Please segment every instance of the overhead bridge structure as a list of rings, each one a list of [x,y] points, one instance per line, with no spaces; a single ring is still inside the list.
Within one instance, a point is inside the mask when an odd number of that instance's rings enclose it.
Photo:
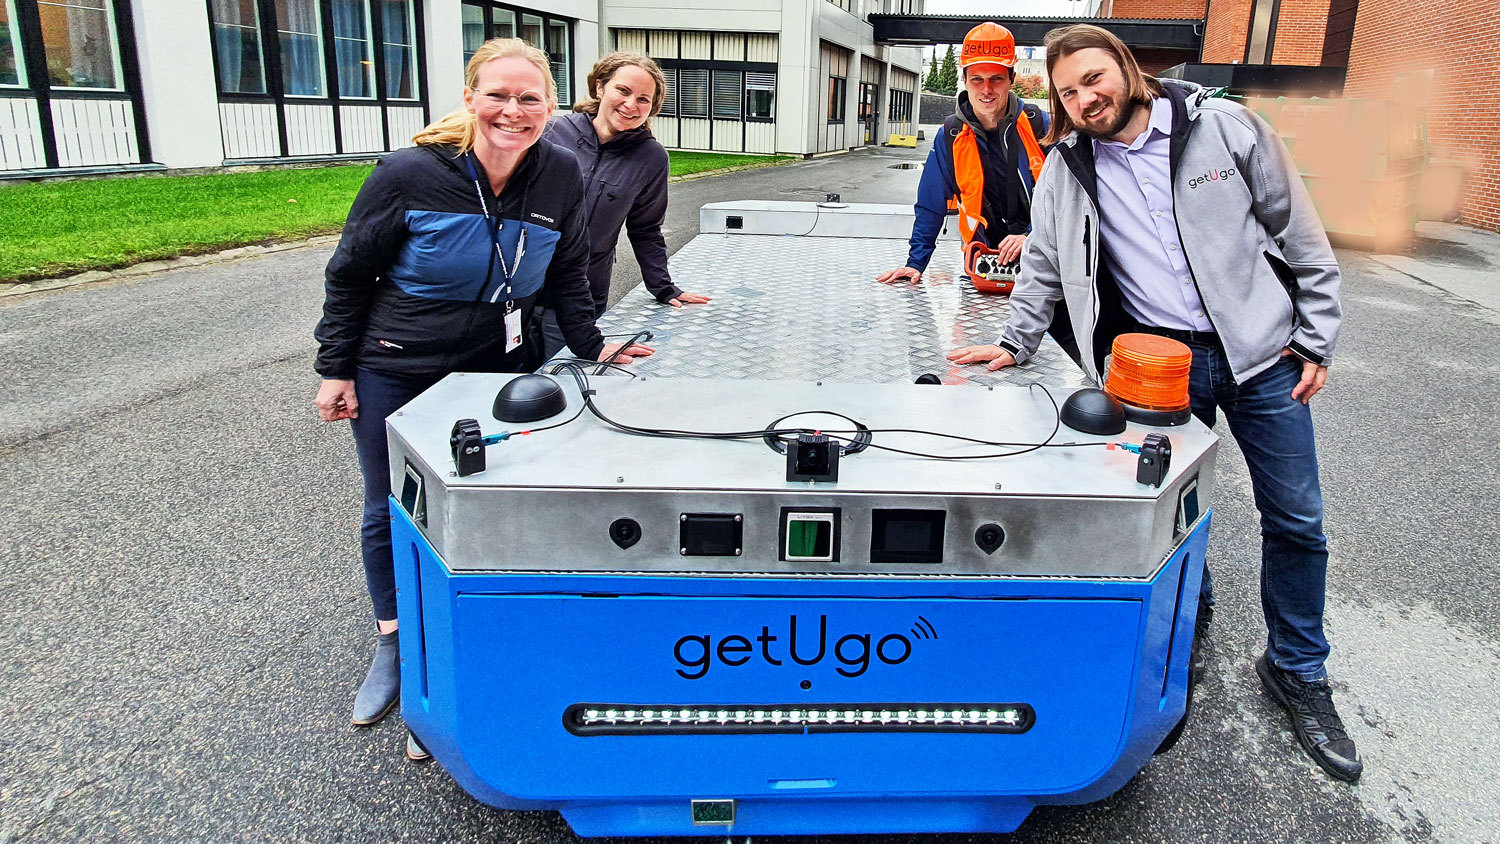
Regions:
[[[871,14],[868,18],[872,25],[875,43],[893,46],[918,46],[962,43],[965,35],[972,27],[991,19],[1011,30],[1018,46],[1040,46],[1049,31],[1062,26],[1079,23],[1090,23],[1111,31],[1132,48],[1144,70],[1151,72],[1183,62],[1200,61],[1204,35],[1204,21],[1200,19],[1181,19],[1171,20],[1057,17],[997,17],[920,14]]]

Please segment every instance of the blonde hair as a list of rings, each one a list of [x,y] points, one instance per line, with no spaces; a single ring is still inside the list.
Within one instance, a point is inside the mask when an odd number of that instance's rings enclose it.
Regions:
[[[550,69],[547,54],[517,38],[497,38],[487,41],[477,49],[467,64],[465,76],[465,87],[472,90],[477,88],[479,70],[484,64],[497,59],[517,57],[526,59],[538,68],[544,80],[549,111],[555,109],[557,104],[557,88]],[[419,145],[448,145],[458,147],[461,152],[468,152],[473,146],[476,129],[476,117],[462,104],[452,112],[428,125],[412,138],[413,143]]]
[[[593,67],[587,77],[587,88],[584,98],[573,104],[573,111],[597,116],[600,102],[597,96],[598,90],[612,78],[615,73],[625,66],[639,67],[654,79],[655,88],[650,111],[644,125],[649,128],[653,117],[657,115],[663,106],[666,89],[666,81],[662,71],[655,61],[644,55],[630,52],[618,51],[602,57]]]
[[[1144,74],[1128,47],[1114,34],[1098,26],[1087,24],[1077,24],[1052,30],[1044,38],[1047,76],[1051,79],[1054,66],[1059,59],[1083,50],[1093,48],[1101,49],[1112,57],[1119,67],[1126,83],[1128,102],[1149,106],[1154,98],[1164,94],[1159,81]],[[1053,145],[1075,130],[1075,125],[1067,113],[1055,83],[1048,85],[1051,113],[1051,127],[1047,136],[1040,143]]]

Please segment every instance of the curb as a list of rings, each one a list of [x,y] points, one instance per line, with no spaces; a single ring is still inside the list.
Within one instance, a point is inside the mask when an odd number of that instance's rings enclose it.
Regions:
[[[797,163],[801,159],[795,157],[782,161],[772,161],[756,162],[677,176],[673,176],[668,179],[669,184],[689,181],[746,170],[760,169]]]
[[[112,270],[92,270],[68,276],[20,282],[0,283],[0,300],[13,296],[58,289],[107,280],[138,277],[162,271],[219,263],[244,257],[252,257],[305,247],[338,243],[339,234],[316,236],[300,240],[267,243],[236,247],[217,252],[148,261]]]

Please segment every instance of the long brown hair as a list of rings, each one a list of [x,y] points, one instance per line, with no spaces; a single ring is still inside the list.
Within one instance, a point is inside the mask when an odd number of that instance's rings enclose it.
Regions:
[[[490,61],[502,58],[519,57],[527,59],[539,69],[544,80],[549,111],[555,109],[557,104],[557,88],[551,73],[546,53],[515,38],[498,38],[487,41],[478,48],[466,65],[465,84],[470,90],[477,87],[479,69]],[[458,147],[461,153],[472,149],[476,130],[476,117],[462,104],[456,109],[430,124],[413,136],[413,143],[419,145],[449,145]]]
[[[644,55],[630,52],[618,51],[607,55],[598,60],[587,76],[585,97],[573,105],[573,111],[597,116],[600,103],[598,96],[600,89],[624,66],[637,66],[651,76],[655,84],[655,91],[650,112],[643,126],[649,128],[653,117],[657,115],[663,106],[666,89],[666,82],[663,72],[654,60]]]
[[[1051,30],[1044,38],[1051,113],[1051,128],[1042,144],[1054,144],[1075,130],[1075,125],[1067,113],[1055,84],[1050,83],[1054,66],[1059,59],[1085,49],[1098,48],[1110,55],[1119,66],[1127,86],[1127,95],[1130,102],[1149,106],[1153,98],[1161,96],[1163,91],[1159,81],[1144,74],[1130,50],[1117,36],[1103,28],[1088,24],[1076,24]]]

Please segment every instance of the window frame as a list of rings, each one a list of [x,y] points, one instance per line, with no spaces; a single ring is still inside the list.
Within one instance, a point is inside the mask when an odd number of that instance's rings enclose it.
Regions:
[[[844,124],[846,120],[848,87],[848,77],[835,75],[830,73],[828,77],[829,81],[829,87],[826,106],[829,112],[826,116],[826,124]],[[837,100],[837,105],[835,108],[835,100]]]
[[[375,73],[374,47],[375,43],[373,23],[372,0],[332,0],[330,7],[332,14],[331,22],[335,25],[329,39],[334,52],[334,87],[339,90],[338,99],[360,102],[373,102],[378,100],[380,82]],[[342,88],[344,80],[338,50],[340,41],[349,42],[363,41],[364,82],[369,90],[368,96],[343,94]],[[337,16],[340,2],[352,5],[356,4],[363,13],[364,39],[356,39],[337,35]]]
[[[492,0],[463,0],[460,7],[473,7],[482,11],[483,30],[486,40],[496,37],[522,37],[524,15],[540,19],[541,44],[537,46],[549,55],[549,68],[552,64],[553,52],[548,48],[554,26],[560,27],[566,34],[565,56],[566,86],[554,76],[554,82],[558,88],[558,108],[570,108],[572,100],[577,98],[580,88],[573,62],[576,55],[577,38],[576,29],[577,19],[549,13],[538,9]],[[513,34],[504,36],[495,34],[495,12],[509,15]],[[464,58],[466,68],[469,55]]]
[[[401,0],[406,11],[406,28],[413,42],[409,44],[390,41],[386,32],[383,16],[380,21],[380,64],[376,66],[376,98],[383,102],[410,103],[423,101],[423,75],[421,41],[417,16],[418,0]],[[386,52],[391,46],[411,50],[411,97],[393,96],[386,88],[389,78],[389,67]],[[381,4],[392,0],[375,0]]]
[[[105,26],[111,42],[111,68],[115,83],[114,87],[63,85],[52,84],[50,74],[46,77],[49,90],[70,95],[81,93],[108,94],[122,94],[127,92],[122,56],[122,40],[114,3],[109,0],[99,0],[101,8],[95,9],[83,8],[89,11],[103,11],[105,15]],[[39,19],[42,6],[57,7],[66,9],[75,6],[67,0],[33,0]],[[42,47],[44,64],[46,56],[46,46],[43,40]],[[18,67],[20,63],[20,56],[18,52]]]
[[[0,0],[4,5],[7,15],[7,27],[17,78],[16,83],[0,83],[0,89],[11,90],[24,90],[30,88],[29,77],[26,66],[25,45],[20,26],[20,17],[15,0]]]
[[[328,62],[327,55],[329,43],[324,24],[322,4],[316,0],[273,0],[273,7],[279,12],[283,5],[292,2],[305,2],[311,6],[314,18],[317,22],[317,33],[306,33],[280,29],[280,17],[273,19],[270,24],[277,36],[278,64],[282,70],[280,74],[282,95],[285,99],[319,102],[336,100],[328,83]],[[315,35],[317,42],[316,63],[321,91],[316,94],[294,94],[287,91],[288,86],[289,72],[286,62],[287,53],[282,48],[282,38],[285,35],[306,37]]]

